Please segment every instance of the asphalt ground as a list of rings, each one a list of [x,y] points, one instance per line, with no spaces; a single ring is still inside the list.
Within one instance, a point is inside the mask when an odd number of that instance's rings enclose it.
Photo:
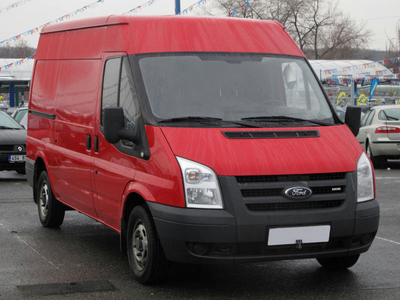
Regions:
[[[377,192],[381,210],[380,227],[376,238],[370,250],[361,256],[357,264],[349,270],[332,272],[324,270],[315,259],[223,266],[174,265],[166,282],[155,286],[144,286],[134,281],[126,257],[119,252],[119,237],[116,232],[97,222],[75,211],[67,212],[64,222],[60,229],[46,229],[41,226],[38,217],[37,208],[32,199],[32,191],[24,176],[13,172],[0,172],[0,299],[155,299],[318,299],[364,299],[400,299],[400,162],[392,161],[388,169],[376,170]]]

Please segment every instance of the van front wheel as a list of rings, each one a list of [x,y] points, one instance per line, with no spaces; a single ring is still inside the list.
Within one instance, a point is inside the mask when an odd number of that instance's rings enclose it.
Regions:
[[[161,282],[165,278],[169,268],[169,263],[166,259],[156,232],[155,226],[151,216],[147,209],[143,206],[137,206],[132,211],[129,218],[127,232],[127,251],[129,263],[135,278],[139,282],[145,284],[149,284]]]
[[[325,268],[331,270],[341,270],[349,268],[353,266],[358,260],[360,255],[358,254],[359,255],[355,255],[344,257],[337,257],[321,258],[317,258],[317,261]]]
[[[65,206],[61,203],[54,197],[47,172],[43,171],[40,175],[38,183],[37,197],[37,201],[39,217],[41,223],[44,227],[55,228],[59,227],[63,222],[65,214]]]

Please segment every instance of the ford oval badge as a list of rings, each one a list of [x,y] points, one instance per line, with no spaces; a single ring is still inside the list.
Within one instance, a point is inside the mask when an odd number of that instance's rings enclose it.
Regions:
[[[312,195],[312,191],[310,188],[304,187],[291,187],[287,189],[284,191],[286,197],[290,199],[304,199],[309,197]]]

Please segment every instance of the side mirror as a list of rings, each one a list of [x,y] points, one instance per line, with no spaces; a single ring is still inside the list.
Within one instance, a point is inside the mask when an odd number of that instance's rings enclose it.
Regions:
[[[361,111],[361,107],[353,106],[348,106],[346,111],[345,118],[345,123],[349,128],[355,136],[357,136],[359,132],[360,127]]]
[[[103,119],[104,135],[107,142],[114,144],[118,142],[122,139],[130,141],[136,144],[139,140],[138,135],[138,131],[134,128],[131,130],[126,129],[124,125],[124,115],[123,108],[119,107],[107,107],[103,109],[104,114]]]

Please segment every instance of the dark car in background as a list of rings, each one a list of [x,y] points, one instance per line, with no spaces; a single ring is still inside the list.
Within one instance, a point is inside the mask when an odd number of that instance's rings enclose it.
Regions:
[[[14,170],[20,174],[25,174],[26,142],[27,132],[22,126],[6,113],[0,110],[0,171],[8,170],[10,171]]]

